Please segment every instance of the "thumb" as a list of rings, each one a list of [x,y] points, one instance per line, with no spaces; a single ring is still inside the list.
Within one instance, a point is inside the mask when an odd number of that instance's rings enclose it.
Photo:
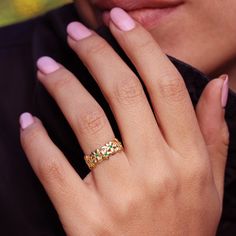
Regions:
[[[227,102],[228,94],[228,75],[223,75],[216,79],[210,81],[204,90],[198,103],[196,109],[196,113],[199,124],[208,149],[215,183],[219,194],[223,199],[224,178],[225,168],[227,156],[229,140],[229,134],[227,125],[224,117],[225,115],[225,107]]]

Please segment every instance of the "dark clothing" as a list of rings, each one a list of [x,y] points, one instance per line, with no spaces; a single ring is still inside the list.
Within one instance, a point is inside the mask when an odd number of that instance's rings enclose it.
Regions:
[[[83,159],[83,154],[71,129],[54,101],[36,79],[35,61],[41,56],[47,55],[54,58],[73,72],[82,83],[103,107],[111,122],[117,137],[119,137],[119,133],[111,112],[100,91],[86,69],[66,43],[66,25],[73,20],[80,20],[71,4],[60,9],[51,12],[41,17],[16,25],[0,28],[0,107],[1,111],[0,124],[0,235],[7,236],[56,236],[65,235],[56,213],[42,186],[32,170],[20,146],[18,118],[21,113],[27,111],[31,112],[42,120],[52,139],[60,148],[81,177],[85,177],[89,171]],[[224,209],[218,235],[236,235],[236,107],[236,95],[231,92],[226,111],[226,116],[230,131],[230,145],[225,182]],[[189,66],[171,57],[172,61],[182,74],[190,93],[194,106],[196,104],[203,89],[208,81],[206,76]],[[106,28],[100,28],[99,33],[108,40],[129,65],[134,69],[132,65],[116,43]]]

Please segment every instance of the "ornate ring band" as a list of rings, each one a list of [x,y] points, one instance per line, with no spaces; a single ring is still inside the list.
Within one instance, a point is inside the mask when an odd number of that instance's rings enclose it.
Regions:
[[[105,160],[108,160],[110,156],[111,156],[123,150],[123,147],[120,141],[117,140],[119,139],[114,138],[113,140],[98,148],[89,155],[85,155],[84,158],[86,163],[90,169],[90,170],[94,168],[100,163]]]

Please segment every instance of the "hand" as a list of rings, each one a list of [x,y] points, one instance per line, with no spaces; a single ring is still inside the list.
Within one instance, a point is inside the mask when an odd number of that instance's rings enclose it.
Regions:
[[[59,149],[53,144],[39,120],[27,114],[21,115],[21,142],[29,161],[48,194],[58,213],[66,233],[71,236],[106,235],[146,235],[150,236],[163,235],[204,235],[209,236],[215,234],[221,213],[223,192],[224,172],[228,142],[228,132],[224,117],[224,108],[227,95],[226,86],[227,81],[222,78],[211,81],[204,91],[195,113],[183,80],[180,75],[147,31],[120,9],[111,10],[110,30],[136,67],[148,91],[152,103],[153,113],[140,83],[136,76],[107,43],[102,38],[79,23],[71,23],[68,27],[68,42],[90,71],[110,105],[121,133],[124,150],[101,163],[82,180]],[[75,133],[85,154],[89,153],[114,138],[112,129],[101,107],[72,74],[61,65],[49,58],[41,58],[38,62],[38,77],[57,102]]]

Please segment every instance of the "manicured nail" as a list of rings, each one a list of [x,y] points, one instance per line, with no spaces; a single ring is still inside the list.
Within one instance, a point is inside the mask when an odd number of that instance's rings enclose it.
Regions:
[[[91,30],[89,30],[86,26],[79,22],[74,22],[70,23],[67,27],[67,32],[69,36],[75,40],[80,40],[88,37],[92,34]]]
[[[22,129],[25,129],[29,126],[34,123],[34,120],[31,114],[29,113],[25,113],[21,114],[21,115],[19,119],[19,122]]]
[[[59,69],[59,64],[54,60],[50,57],[45,56],[40,58],[39,58],[37,62],[37,66],[40,71],[45,74],[48,74],[54,72]]]
[[[135,24],[134,20],[130,17],[128,13],[126,13],[123,9],[119,8],[113,8],[110,13],[110,17],[113,22],[120,30],[125,31],[129,31],[135,28]]]
[[[225,108],[227,104],[228,99],[229,85],[229,79],[228,75],[223,75],[219,77],[223,80],[224,80],[223,86],[222,88],[222,92],[221,103],[223,108]]]

